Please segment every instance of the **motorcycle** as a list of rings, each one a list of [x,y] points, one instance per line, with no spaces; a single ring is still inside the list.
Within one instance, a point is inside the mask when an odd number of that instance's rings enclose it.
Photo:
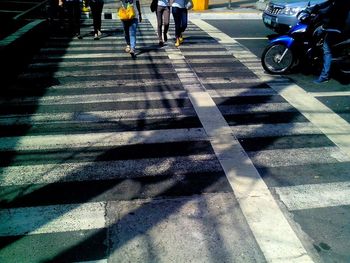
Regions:
[[[333,57],[332,62],[332,66],[336,67],[339,71],[347,76],[350,76],[350,38],[345,36],[342,32],[336,29],[327,29],[323,28],[322,23],[317,19],[318,15],[314,13],[308,8],[299,12],[298,17],[299,22],[289,30],[286,35],[279,35],[270,39],[270,43],[264,50],[262,54],[261,61],[263,67],[265,71],[271,74],[284,74],[289,72],[294,67],[298,65],[308,66],[311,68],[321,68],[323,61],[323,52],[322,47],[325,34],[334,34],[336,40],[332,46],[332,51]]]

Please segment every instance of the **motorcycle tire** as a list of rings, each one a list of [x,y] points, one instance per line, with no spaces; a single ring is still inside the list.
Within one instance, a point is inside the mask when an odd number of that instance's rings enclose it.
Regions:
[[[343,57],[343,59],[339,62],[338,62],[337,66],[342,75],[350,77],[350,54],[349,56]]]
[[[261,61],[263,67],[265,71],[271,74],[284,74],[288,72],[294,64],[295,58],[292,51],[289,49],[284,45],[280,43],[273,43],[266,47],[262,54]],[[280,62],[279,59],[283,56],[282,60]]]

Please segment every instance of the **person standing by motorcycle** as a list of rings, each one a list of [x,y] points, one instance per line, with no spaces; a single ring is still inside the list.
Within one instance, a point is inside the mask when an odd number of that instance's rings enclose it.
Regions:
[[[315,6],[313,10],[314,12],[318,13],[322,20],[324,29],[336,29],[341,31],[345,26],[345,22],[347,17],[350,10],[350,0],[329,0],[322,4]],[[330,77],[331,64],[332,60],[332,53],[331,46],[336,36],[334,32],[327,32],[324,38],[323,49],[323,67],[320,76],[313,82],[317,84],[323,83],[329,81]]]

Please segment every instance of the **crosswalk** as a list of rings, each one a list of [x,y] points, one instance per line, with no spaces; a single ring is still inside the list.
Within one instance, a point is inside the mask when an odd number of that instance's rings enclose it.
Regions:
[[[186,31],[185,42],[179,49],[173,48],[171,40],[165,48],[158,48],[154,21],[145,19],[139,26],[137,60],[124,52],[124,39],[119,20],[103,20],[103,38],[94,42],[90,33],[91,20],[85,20],[82,40],[72,40],[63,36],[52,36],[13,85],[5,90],[0,100],[0,223],[0,262],[246,262],[308,262],[318,260],[317,251],[309,245],[301,222],[291,223],[290,212],[310,209],[350,205],[347,199],[350,158],[345,151],[294,106],[272,86],[290,86],[290,81],[278,78],[261,78],[255,71],[259,70],[259,65],[242,46],[231,42],[211,29],[206,32],[203,20],[193,20]],[[276,200],[276,207],[281,206],[287,215],[283,222],[278,221],[279,214],[271,215],[270,225],[261,227],[263,222],[251,216],[265,213],[262,207],[246,204],[270,202],[269,195]],[[300,244],[288,244],[289,251],[278,251],[283,235],[271,232],[279,223],[286,232],[291,230],[287,220],[292,226],[299,223],[301,230],[294,226],[292,233]],[[239,185],[254,168],[261,177],[243,190],[252,192],[245,196],[241,195]],[[244,160],[254,165],[245,170],[224,161]],[[232,183],[230,176],[233,170],[242,178]],[[236,155],[230,155],[238,144],[244,151],[233,151]],[[319,198],[324,200],[317,205],[312,205]],[[343,173],[338,176],[333,173],[334,169]],[[284,258],[278,258],[279,253],[284,253]]]

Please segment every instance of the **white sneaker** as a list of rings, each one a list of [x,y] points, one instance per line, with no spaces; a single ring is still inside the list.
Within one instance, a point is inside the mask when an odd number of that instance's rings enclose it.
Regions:
[[[125,52],[128,53],[130,53],[131,49],[130,45],[127,45],[125,48]]]

